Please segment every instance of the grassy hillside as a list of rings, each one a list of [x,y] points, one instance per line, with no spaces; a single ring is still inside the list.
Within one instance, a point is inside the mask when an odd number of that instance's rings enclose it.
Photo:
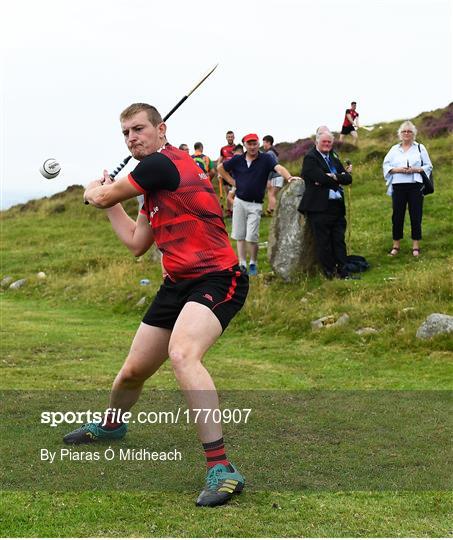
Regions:
[[[430,312],[452,313],[452,209],[453,189],[451,106],[418,116],[413,122],[421,128],[418,140],[426,145],[435,168],[436,193],[425,199],[421,258],[412,258],[408,222],[399,258],[386,256],[391,244],[391,199],[387,197],[380,164],[389,147],[397,142],[396,131],[401,121],[376,125],[371,132],[360,128],[358,149],[346,144],[337,148],[342,160],[350,159],[354,167],[349,210],[349,252],[366,256],[372,267],[359,281],[327,281],[322,276],[303,277],[289,285],[272,276],[264,248],[259,253],[260,276],[253,278],[246,306],[206,357],[206,363],[220,390],[242,390],[241,397],[254,403],[256,428],[264,440],[245,430],[244,439],[231,431],[226,442],[250,480],[247,492],[221,512],[196,510],[192,500],[202,480],[201,458],[195,441],[190,459],[198,461],[195,487],[176,493],[155,470],[163,489],[104,490],[101,476],[87,476],[95,482],[93,488],[74,491],[61,487],[57,493],[47,490],[29,490],[21,481],[21,473],[37,479],[42,472],[34,454],[36,444],[58,448],[62,430],[44,433],[36,422],[42,404],[36,397],[53,404],[58,391],[76,391],[83,401],[94,388],[106,397],[112,380],[121,365],[145,307],[135,305],[146,294],[148,304],[161,282],[160,267],[148,254],[136,260],[115,238],[104,212],[82,205],[82,188],[76,186],[51,197],[19,205],[1,213],[2,276],[28,280],[18,291],[5,287],[1,292],[2,338],[1,388],[8,413],[3,440],[7,457],[15,445],[23,458],[28,453],[31,465],[11,478],[12,465],[5,468],[9,489],[3,491],[2,530],[10,536],[446,536],[451,534],[451,494],[431,479],[425,489],[405,490],[398,479],[423,471],[423,462],[404,463],[403,445],[396,444],[386,462],[383,489],[364,488],[355,483],[320,488],[316,482],[330,468],[339,467],[340,443],[331,440],[339,421],[344,433],[333,438],[350,440],[354,430],[349,426],[348,403],[343,402],[333,424],[331,404],[319,408],[313,418],[313,431],[301,442],[319,450],[319,467],[311,462],[305,445],[299,460],[299,435],[279,422],[294,409],[293,396],[352,391],[420,392],[429,407],[428,392],[452,389],[451,349],[453,336],[441,336],[427,342],[415,339],[416,330]],[[397,431],[412,423],[422,438],[431,441],[433,457],[446,426],[438,422],[428,438],[425,418],[400,414],[389,403],[384,414],[396,420]],[[351,317],[348,326],[313,332],[309,322],[325,315],[346,313]],[[166,364],[145,387],[172,391],[177,388],[170,367]],[[300,155],[299,159],[285,163],[293,174],[300,174],[301,150],[309,146],[301,141],[281,146],[283,156]],[[352,453],[358,467],[380,435],[372,431],[374,417],[365,447]],[[263,462],[275,464],[276,471],[260,471],[252,451],[258,444]],[[354,332],[365,325],[377,329],[377,333],[363,338]],[[261,242],[267,241],[270,219],[261,220]],[[47,469],[46,482],[54,475],[57,490],[62,469]],[[284,398],[260,400],[258,389]],[[448,401],[440,401],[439,418],[449,411]],[[135,200],[126,205],[131,216],[137,212]],[[131,431],[129,441],[145,441]],[[141,278],[150,278],[150,286],[140,286]],[[295,451],[293,462],[280,459]],[[297,488],[287,487],[293,474]],[[48,277],[40,281],[36,274],[43,271]],[[25,435],[24,442],[11,434]]]
[[[287,335],[293,337],[311,336],[309,323],[311,319],[332,312],[348,311],[352,318],[352,326],[377,326],[385,340],[395,338],[395,329],[403,333],[397,338],[411,342],[415,327],[432,311],[448,311],[452,281],[451,264],[451,202],[453,194],[451,153],[453,133],[429,139],[421,135],[418,139],[426,144],[435,167],[436,193],[425,199],[421,260],[414,260],[410,253],[409,223],[407,218],[401,256],[393,259],[386,256],[391,243],[391,199],[386,196],[381,169],[382,158],[390,146],[396,142],[396,130],[400,121],[377,126],[372,132],[360,129],[360,143],[358,149],[346,144],[338,150],[343,159],[352,159],[354,181],[349,198],[349,252],[366,256],[373,268],[358,282],[328,282],[321,278],[302,279],[299,283],[287,285],[263,275],[254,281],[249,301],[234,325],[234,334],[255,332],[270,323],[274,335]],[[115,312],[137,314],[135,304],[145,293],[150,299],[160,284],[160,267],[150,260],[148,254],[136,260],[116,239],[103,212],[81,204],[82,187],[75,187],[54,196],[14,207],[2,214],[2,275],[28,279],[26,286],[16,291],[3,290],[4,301],[39,300],[55,306],[70,302],[79,306],[97,307]],[[265,249],[260,249],[260,268],[265,273],[270,270]],[[450,107],[430,114],[426,113],[415,119],[417,125],[423,125],[423,118],[443,115]],[[267,240],[270,220],[262,219],[261,242]],[[294,174],[300,173],[300,162],[285,163]],[[140,287],[139,282],[144,276],[151,280],[150,287]],[[128,201],[130,215],[136,214],[136,201]],[[35,275],[42,270],[49,276],[47,280],[39,281]],[[408,315],[402,315],[402,308],[415,307]],[[311,293],[308,302],[301,303],[307,292]]]

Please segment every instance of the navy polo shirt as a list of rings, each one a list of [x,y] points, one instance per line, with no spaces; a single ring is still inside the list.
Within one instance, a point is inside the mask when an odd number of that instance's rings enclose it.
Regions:
[[[276,160],[271,154],[259,152],[257,158],[251,162],[250,168],[246,160],[246,154],[233,156],[229,161],[223,163],[224,169],[234,177],[236,184],[236,196],[245,201],[250,202],[263,203],[269,174],[277,164]]]

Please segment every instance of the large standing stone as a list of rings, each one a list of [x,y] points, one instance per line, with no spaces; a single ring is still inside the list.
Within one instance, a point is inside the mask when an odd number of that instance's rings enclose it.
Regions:
[[[427,317],[427,318],[419,328],[416,333],[416,337],[422,339],[427,339],[431,338],[436,335],[441,334],[449,333],[453,332],[453,316],[445,315],[446,314],[433,313]]]
[[[299,273],[314,273],[317,269],[317,261],[312,233],[304,217],[297,210],[305,189],[305,183],[301,180],[295,180],[281,190],[277,206],[272,220],[268,248],[268,255],[271,266],[275,273],[285,281],[289,281]]]

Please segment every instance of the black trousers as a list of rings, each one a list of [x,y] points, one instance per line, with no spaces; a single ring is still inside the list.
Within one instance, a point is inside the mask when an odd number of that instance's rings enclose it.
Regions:
[[[345,241],[346,221],[344,213],[345,211],[343,201],[329,200],[329,204],[327,210],[323,212],[307,212],[308,220],[315,239],[316,250],[318,258],[325,274],[330,277],[338,273],[342,274],[347,261],[347,251]]]
[[[423,195],[419,189],[423,186],[419,183],[412,183],[410,184],[394,184],[392,198],[393,207],[392,222],[392,234],[394,240],[399,240],[403,238],[403,234],[405,215],[407,206],[408,206],[411,225],[411,238],[414,240],[422,240],[422,227],[421,229],[423,206]]]

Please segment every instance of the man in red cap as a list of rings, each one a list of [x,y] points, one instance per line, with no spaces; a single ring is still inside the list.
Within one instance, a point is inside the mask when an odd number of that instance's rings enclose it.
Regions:
[[[271,171],[275,171],[287,181],[291,181],[292,177],[286,168],[278,164],[271,154],[259,152],[259,136],[254,133],[249,133],[243,137],[242,141],[246,150],[245,154],[235,156],[226,162],[218,164],[218,171],[221,177],[226,179],[231,185],[236,187],[236,193],[233,208],[232,238],[237,240],[237,248],[240,267],[242,271],[247,271],[247,243],[249,248],[250,260],[248,273],[251,277],[258,273],[257,262],[259,231],[263,202],[266,189],[268,176]]]

